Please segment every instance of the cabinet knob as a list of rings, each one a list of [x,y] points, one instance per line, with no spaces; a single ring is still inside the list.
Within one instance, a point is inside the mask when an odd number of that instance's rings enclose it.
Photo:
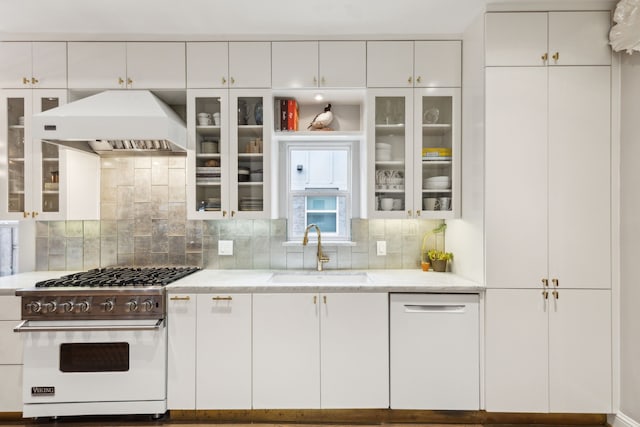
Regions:
[[[323,302],[326,306],[327,302],[327,297],[325,294],[323,297]]]
[[[225,210],[224,209],[222,213],[224,218],[225,217],[227,216],[227,211]]]
[[[421,83],[421,76],[418,76],[416,79],[417,84],[418,83]]]
[[[420,217],[421,213],[421,210],[417,210],[416,212],[416,216],[419,217]]]
[[[410,218],[412,216],[412,212],[413,211],[409,210],[408,209],[407,214]]]
[[[313,303],[316,304],[317,304],[317,296],[314,296],[313,299]]]
[[[225,77],[221,77],[223,78],[221,80],[223,85],[226,85],[227,81]]]
[[[548,53],[545,52],[541,57],[542,61],[546,62],[548,59]]]
[[[313,84],[316,85],[317,83],[317,79],[315,75],[313,78]]]
[[[25,211],[24,213],[23,211],[23,218],[28,218],[30,215],[30,213]]]
[[[544,290],[543,292],[542,290],[542,294],[545,300],[549,299],[548,298],[548,291]]]
[[[28,85],[30,82],[30,80],[28,78],[24,77],[23,76],[22,81],[24,85]]]
[[[40,82],[39,81],[39,80],[34,77],[31,78],[31,82],[34,86],[35,85]]]
[[[559,292],[556,290],[555,289],[552,293],[556,300],[559,299]]]
[[[409,84],[411,84],[413,79],[412,78],[411,76],[410,76],[407,81],[408,81]]]
[[[120,77],[118,77],[118,83],[121,87],[124,84],[124,80]]]
[[[542,281],[542,283],[545,288],[548,287],[548,279],[544,278],[540,280]]]
[[[231,84],[235,84],[235,80],[232,76],[230,79]]]
[[[321,84],[323,87],[326,83],[325,77],[321,77]]]
[[[130,78],[127,78],[127,86],[130,87],[132,86],[133,82],[134,81]]]
[[[555,61],[557,62],[559,59],[559,52],[555,52],[552,57],[554,60]]]
[[[559,280],[557,278],[553,278],[552,281],[553,286],[555,287],[559,287]]]
[[[235,217],[236,211],[232,210],[231,213],[231,217]]]
[[[39,215],[39,213],[35,211],[32,211],[32,214],[31,214],[33,218],[34,218]]]

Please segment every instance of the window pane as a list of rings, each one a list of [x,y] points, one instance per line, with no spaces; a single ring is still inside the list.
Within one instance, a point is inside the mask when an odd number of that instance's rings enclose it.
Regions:
[[[336,197],[307,197],[307,210],[329,210],[336,211]]]
[[[323,233],[334,233],[337,231],[336,214],[334,213],[307,213],[307,224],[314,224],[318,225]]]

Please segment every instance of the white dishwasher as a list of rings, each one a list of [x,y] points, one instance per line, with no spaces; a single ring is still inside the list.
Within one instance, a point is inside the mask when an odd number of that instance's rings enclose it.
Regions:
[[[425,294],[391,293],[390,298],[390,408],[395,409],[470,410],[479,410],[479,294]]]

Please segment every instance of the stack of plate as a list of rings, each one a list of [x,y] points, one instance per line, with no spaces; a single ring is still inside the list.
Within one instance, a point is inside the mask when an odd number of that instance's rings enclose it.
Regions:
[[[377,161],[387,161],[391,160],[391,152],[392,146],[390,145],[392,144],[379,142],[375,144],[376,157],[375,157]]]
[[[220,182],[221,172],[221,167],[196,167],[196,184],[218,183]]]
[[[205,211],[219,211],[221,208],[221,199],[219,198],[208,198],[207,201],[205,208]]]
[[[242,197],[239,202],[239,210],[244,211],[263,211],[263,198],[259,197]]]
[[[436,176],[434,177],[427,178],[423,180],[423,188],[429,190],[441,190],[450,189],[451,185],[451,181],[450,177],[446,176]]]
[[[246,167],[239,167],[238,170],[238,182],[248,182],[250,179],[250,168]]]

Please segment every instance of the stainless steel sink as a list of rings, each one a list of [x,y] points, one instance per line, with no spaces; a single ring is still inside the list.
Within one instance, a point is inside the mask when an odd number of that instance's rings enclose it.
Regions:
[[[286,284],[347,284],[345,285],[354,284],[369,283],[367,272],[330,271],[325,271],[321,272],[315,271],[291,271],[289,272],[277,272],[273,274],[270,280],[271,283]]]

